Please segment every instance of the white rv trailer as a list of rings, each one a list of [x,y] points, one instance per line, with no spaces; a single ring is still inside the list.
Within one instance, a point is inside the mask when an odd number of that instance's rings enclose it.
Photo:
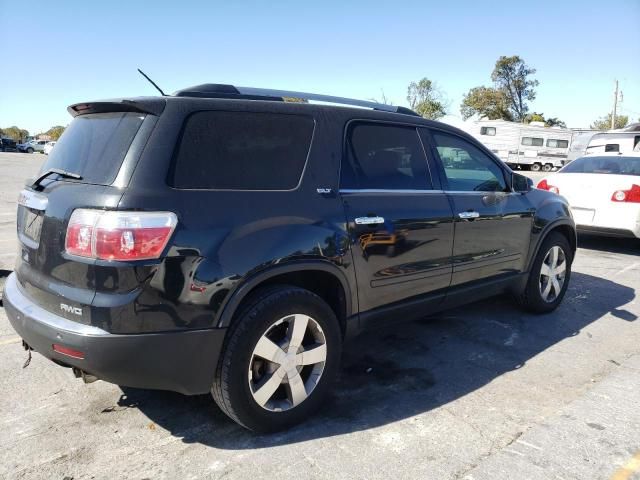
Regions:
[[[640,151],[640,123],[635,123],[621,129],[615,130],[610,130],[605,132],[594,130],[573,130],[573,137],[570,148],[568,159],[570,161],[582,156],[589,154],[596,154],[610,152],[625,154],[634,151]]]
[[[567,161],[567,156],[572,137],[572,133],[569,129],[552,127],[544,127],[542,123],[523,124],[501,120],[480,120],[469,123],[466,128],[468,132],[480,141],[513,168],[518,167],[537,171],[541,170],[550,171],[554,168],[561,168]]]
[[[640,132],[614,131],[610,131],[610,132],[598,133],[591,138],[584,154],[591,154],[607,152],[616,152],[622,154],[633,152],[636,146],[640,144]]]

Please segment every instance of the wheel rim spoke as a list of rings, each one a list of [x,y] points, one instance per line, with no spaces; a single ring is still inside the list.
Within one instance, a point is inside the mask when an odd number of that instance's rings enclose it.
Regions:
[[[552,270],[556,267],[558,260],[558,247],[553,247],[550,251],[550,266]]]
[[[309,317],[305,316],[307,315],[296,314],[293,319],[292,324],[290,328],[289,345],[288,351],[290,352],[294,351],[301,346],[307,328]]]
[[[550,276],[552,273],[551,267],[545,263],[542,263],[541,268],[541,275],[548,276]]]
[[[282,363],[282,359],[285,355],[285,352],[277,345],[272,341],[263,335],[258,342],[256,346],[254,351],[254,355],[257,355],[265,359],[278,364]]]
[[[280,385],[285,373],[284,369],[281,367],[277,370],[265,381],[260,386],[257,390],[253,392],[254,399],[262,406],[266,404],[273,395]]]
[[[298,365],[311,365],[319,363],[326,361],[327,352],[326,348],[326,344],[323,344],[304,351],[296,356],[296,360]]]
[[[545,300],[547,300],[549,296],[552,284],[551,280],[549,278],[546,282],[546,283],[542,292],[542,295]]]
[[[294,408],[296,406],[306,399],[308,395],[303,381],[299,374],[295,373],[297,374],[292,375],[288,375],[288,381],[289,399],[291,403]]]

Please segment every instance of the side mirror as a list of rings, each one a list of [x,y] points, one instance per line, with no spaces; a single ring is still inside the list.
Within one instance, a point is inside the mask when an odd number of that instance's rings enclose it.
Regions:
[[[512,175],[512,187],[513,191],[518,192],[525,193],[530,191],[534,186],[533,180],[526,176],[514,173]]]

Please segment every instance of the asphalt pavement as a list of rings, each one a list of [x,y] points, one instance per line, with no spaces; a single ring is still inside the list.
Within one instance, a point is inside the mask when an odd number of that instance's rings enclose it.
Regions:
[[[192,397],[166,392],[132,389],[100,382],[85,385],[68,371],[35,354],[29,368],[22,368],[26,355],[0,307],[0,478],[23,479],[145,478],[296,479],[306,478],[409,479],[640,479],[640,305],[635,293],[640,284],[640,244],[635,241],[581,237],[568,294],[558,311],[543,317],[524,313],[505,296],[491,299],[409,323],[400,323],[370,332],[351,342],[343,358],[343,369],[333,394],[316,417],[290,431],[258,437],[225,418],[208,395]],[[25,179],[35,174],[43,155],[0,154],[0,277],[12,268],[17,246],[15,235],[15,201]]]

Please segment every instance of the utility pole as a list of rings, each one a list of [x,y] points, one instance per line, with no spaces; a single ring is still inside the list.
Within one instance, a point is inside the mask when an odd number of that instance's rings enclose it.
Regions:
[[[615,80],[614,100],[611,121],[611,130],[615,129],[615,123],[617,111],[617,105],[619,92],[618,87],[618,80]]]

